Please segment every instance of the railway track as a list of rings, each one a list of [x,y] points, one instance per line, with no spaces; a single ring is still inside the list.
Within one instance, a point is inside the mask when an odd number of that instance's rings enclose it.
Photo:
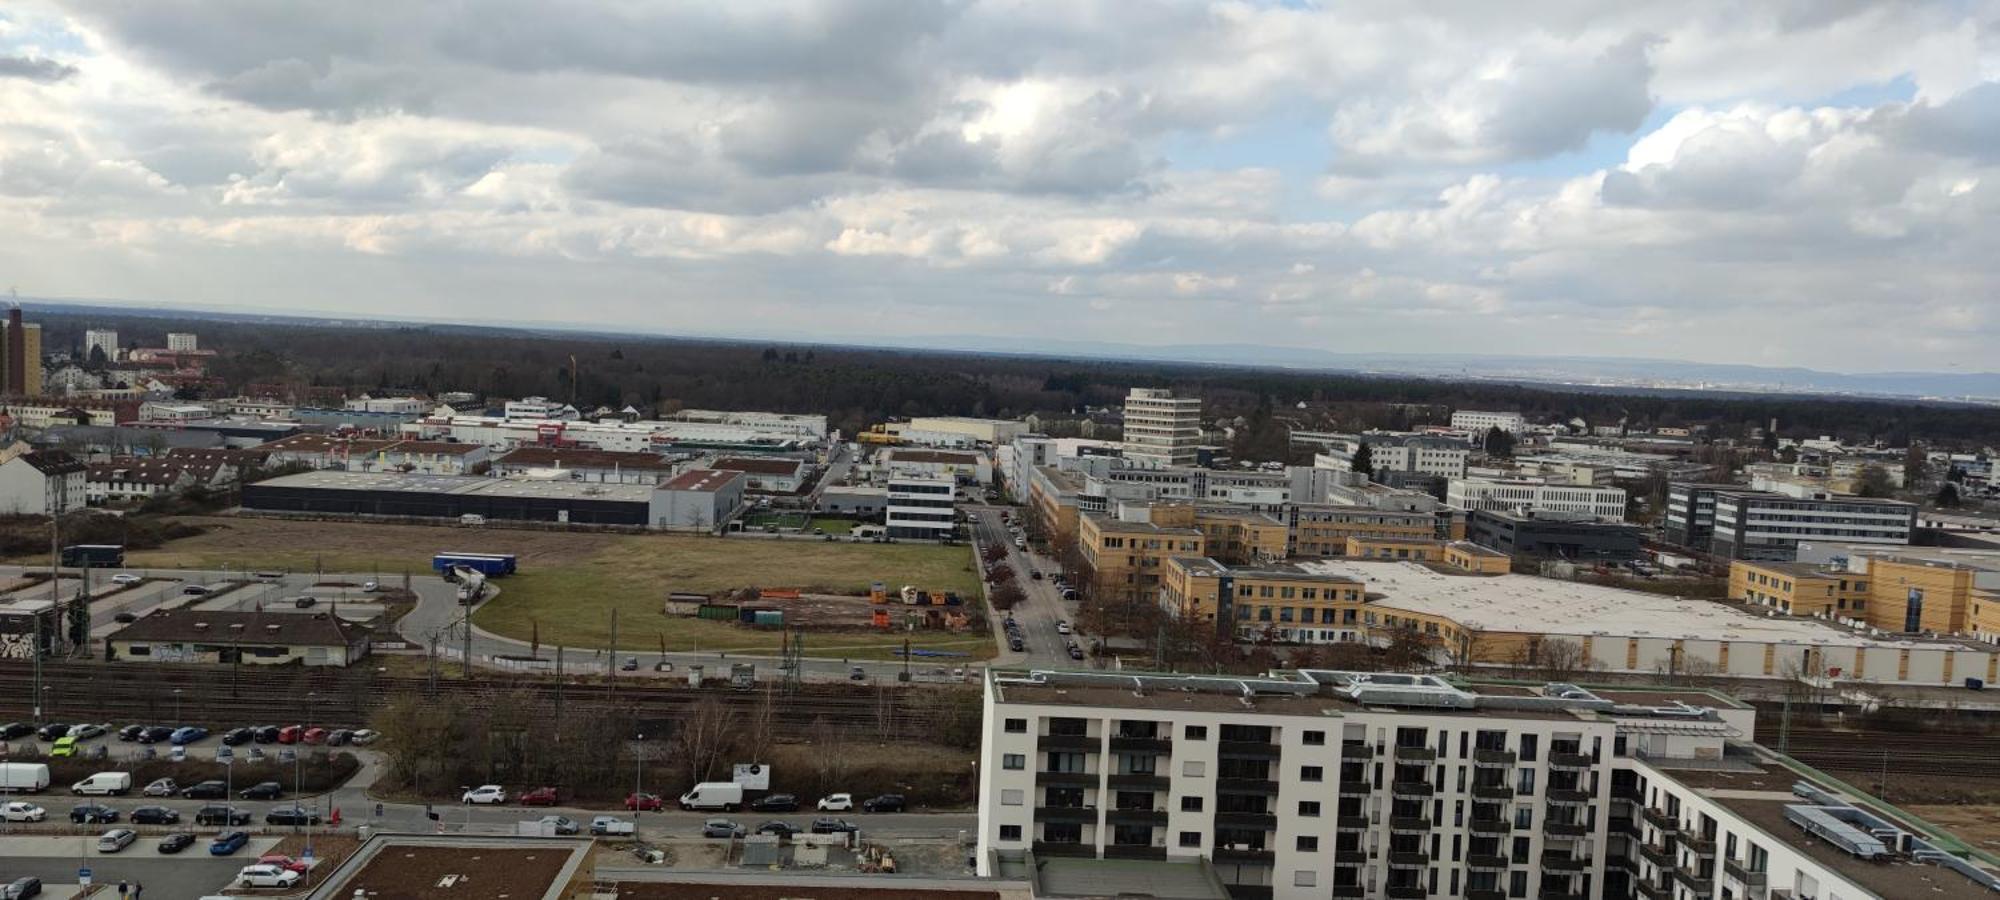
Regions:
[[[360,727],[391,697],[429,692],[428,679],[380,674],[372,670],[224,669],[164,664],[142,666],[65,662],[43,664],[43,717],[50,720],[203,724],[211,727],[310,719],[330,727]],[[609,688],[603,681],[565,684],[546,678],[507,676],[467,682],[442,679],[435,685],[440,701],[481,711],[519,702],[523,695],[580,711],[623,712],[645,722],[671,723],[708,697],[743,715],[754,714],[765,701],[764,691],[620,684]],[[937,706],[925,693],[892,686],[803,685],[797,695],[770,697],[772,715],[781,729],[806,729],[822,719],[842,729],[874,729],[886,734],[919,735],[929,732]],[[0,720],[28,718],[33,709],[34,681],[30,665],[0,662]]]
[[[1886,767],[1890,775],[1926,775],[2000,781],[2000,759],[1990,750],[1999,737],[1974,734],[1934,734],[1859,730],[1849,731],[1793,726],[1785,744],[1790,755],[1816,768],[1860,772],[1880,772]],[[1759,730],[1759,742],[1776,749],[1781,743],[1775,727]]]

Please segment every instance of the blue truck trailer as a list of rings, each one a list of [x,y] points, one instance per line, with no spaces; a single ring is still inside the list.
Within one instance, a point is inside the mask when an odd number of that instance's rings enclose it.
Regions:
[[[434,569],[449,578],[454,567],[467,567],[490,578],[514,574],[517,570],[517,557],[513,554],[448,552],[435,554],[433,561]]]

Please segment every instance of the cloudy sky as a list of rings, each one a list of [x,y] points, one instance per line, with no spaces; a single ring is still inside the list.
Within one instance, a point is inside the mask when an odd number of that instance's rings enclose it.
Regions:
[[[1653,356],[1842,369],[2000,369],[2000,50],[2000,6],[1977,2],[1621,2],[1142,3],[1131,0],[834,0],[824,3],[355,2],[276,4],[260,0],[13,0],[0,7],[0,284],[34,296],[589,325],[656,332],[843,338],[943,334],[1175,343],[1239,342],[1342,350]]]

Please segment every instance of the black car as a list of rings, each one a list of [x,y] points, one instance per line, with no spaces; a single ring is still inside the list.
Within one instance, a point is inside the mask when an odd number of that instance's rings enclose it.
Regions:
[[[118,811],[109,807],[98,804],[84,804],[72,808],[69,814],[70,821],[74,824],[109,824],[116,823],[119,819]]]
[[[194,834],[183,832],[169,835],[161,840],[158,846],[158,852],[165,854],[177,854],[193,844],[195,839]]]
[[[1084,654],[1080,647],[1073,644],[1067,648],[1067,652],[1070,658],[1074,660],[1083,660]]]
[[[186,799],[227,799],[228,787],[225,782],[218,780],[210,780],[191,785],[182,789],[181,796]]]
[[[42,883],[37,877],[25,876],[14,880],[0,889],[0,900],[22,900],[42,895]]]
[[[337,729],[328,733],[325,743],[329,746],[342,746],[350,744],[353,733],[353,731],[348,729]]]
[[[1009,643],[1010,649],[1016,652],[1020,652],[1024,650],[1025,646],[1023,641],[1018,636],[1010,639]]]
[[[168,741],[176,729],[168,726],[148,726],[142,730],[136,739],[138,743],[150,744]]]
[[[865,812],[877,813],[894,812],[903,812],[906,808],[906,801],[904,796],[900,794],[885,794],[863,801],[861,809]]]
[[[282,729],[277,726],[262,726],[254,729],[253,734],[255,743],[262,744],[269,744],[276,743]]]
[[[168,825],[177,824],[181,818],[178,811],[163,806],[145,806],[134,809],[131,813],[130,820],[132,824],[143,825]]]
[[[229,746],[239,746],[250,742],[254,736],[254,730],[247,727],[238,727],[225,732],[221,739],[223,744]]]
[[[267,825],[288,825],[295,826],[319,824],[320,818],[318,814],[303,807],[294,805],[290,807],[282,807],[271,809],[264,818]]]
[[[241,826],[250,824],[251,815],[248,811],[224,805],[208,805],[198,810],[195,817],[196,824],[203,826]]]
[[[50,723],[40,727],[38,733],[41,739],[52,742],[68,735],[69,728],[68,724]]]
[[[853,833],[859,831],[858,826],[843,819],[835,818],[815,818],[810,829],[813,834]]]
[[[753,801],[750,806],[753,811],[766,812],[783,812],[796,811],[801,807],[795,795],[785,794],[771,794]]]
[[[136,741],[145,729],[144,725],[128,725],[121,728],[115,733],[118,740],[127,742]]]
[[[283,793],[281,784],[277,782],[262,782],[238,792],[241,799],[252,800],[271,800],[280,797]]]
[[[12,722],[0,726],[0,740],[11,740],[35,733],[36,729],[31,723],[17,722]]]
[[[796,826],[787,822],[774,820],[763,823],[756,830],[756,834],[763,834],[774,835],[788,839],[802,831]]]

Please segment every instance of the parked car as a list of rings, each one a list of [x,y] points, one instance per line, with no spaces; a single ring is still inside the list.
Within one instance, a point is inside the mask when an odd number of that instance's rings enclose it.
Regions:
[[[271,744],[277,742],[282,730],[276,726],[261,726],[253,729],[253,739],[256,744]]]
[[[704,822],[702,834],[708,838],[734,838],[741,837],[746,833],[743,826],[731,820],[723,818],[710,818]]]
[[[228,785],[221,780],[207,780],[182,789],[180,793],[184,799],[227,799]]]
[[[756,833],[761,834],[775,835],[787,839],[799,833],[801,829],[796,826],[784,821],[772,820],[758,826]]]
[[[289,888],[298,882],[302,877],[299,872],[273,865],[260,864],[245,867],[238,872],[235,883],[238,887],[253,888]]]
[[[47,815],[46,809],[38,805],[22,801],[13,801],[0,806],[0,818],[7,822],[41,822],[46,821]]]
[[[170,808],[161,806],[143,806],[134,809],[131,813],[130,820],[132,824],[143,825],[168,825],[177,824],[181,817],[179,812]]]
[[[0,888],[0,900],[25,900],[42,895],[42,882],[38,878],[31,876],[23,876],[8,883],[4,888]]]
[[[176,745],[185,745],[198,742],[208,737],[210,732],[205,728],[198,726],[184,726],[173,731],[169,737],[169,743]]]
[[[466,804],[476,804],[485,805],[504,804],[506,800],[506,794],[504,788],[498,785],[485,785],[466,790],[462,796],[462,802]]]
[[[1067,620],[1059,620],[1056,626],[1058,634],[1067,635],[1072,633],[1072,627]]]
[[[72,808],[69,814],[69,821],[74,824],[108,824],[117,822],[120,815],[118,811],[110,807],[99,804],[83,804]]]
[[[117,853],[136,841],[137,833],[131,829],[119,828],[107,831],[100,835],[97,844],[97,850],[101,853]]]
[[[522,793],[517,801],[521,806],[556,806],[559,801],[559,796],[556,788],[549,786],[543,786]]]
[[[545,816],[538,820],[541,824],[551,829],[554,834],[561,836],[577,835],[581,829],[578,823],[569,817],[557,815]]]
[[[328,733],[326,739],[326,744],[330,746],[343,746],[350,743],[354,732],[348,729],[335,729]]]
[[[160,841],[157,847],[158,852],[164,854],[177,854],[193,844],[196,837],[192,833],[182,832],[168,835]]]
[[[629,811],[660,811],[663,807],[663,801],[660,796],[648,793],[634,793],[627,796],[623,807]]]
[[[109,730],[108,726],[96,724],[79,724],[70,727],[67,736],[77,740],[88,740],[105,735]]]
[[[853,809],[854,805],[851,793],[835,793],[822,798],[816,803],[816,809],[822,811],[848,811]]]
[[[1082,660],[1084,657],[1084,653],[1079,646],[1072,645],[1067,648],[1067,655],[1073,660]]]
[[[69,724],[50,723],[42,726],[38,733],[42,740],[54,742],[68,735]]]
[[[365,593],[372,593],[380,590],[379,582],[371,580],[365,582],[360,586],[360,590]]]
[[[189,584],[182,587],[181,594],[189,596],[206,596],[211,593],[211,589],[206,586],[195,584]]]
[[[50,758],[57,758],[72,757],[76,755],[77,747],[77,739],[68,736],[64,736],[57,739],[51,746],[49,752]]]
[[[301,733],[300,739],[303,744],[312,745],[322,745],[327,741],[328,729],[313,727],[307,729]]]
[[[224,745],[233,747],[250,743],[254,739],[255,729],[247,727],[239,727],[231,729],[223,734],[221,740]]]
[[[317,825],[320,821],[320,814],[295,804],[287,807],[276,807],[268,811],[264,819],[267,825],[282,826],[295,826]]]
[[[252,815],[246,810],[224,805],[207,805],[196,811],[195,820],[199,826],[238,826],[249,825]]]
[[[628,657],[622,662],[620,667],[621,671],[637,671],[639,667],[639,661],[637,657]]]
[[[11,722],[0,726],[0,739],[9,741],[36,733],[36,728],[32,723],[18,722]]]
[[[209,853],[214,856],[225,856],[232,855],[246,845],[249,839],[248,833],[240,830],[227,832],[215,838],[209,846]]]
[[[906,801],[904,796],[900,794],[884,794],[869,799],[863,802],[862,807],[863,812],[877,813],[902,812],[906,810]]]
[[[142,744],[153,744],[168,741],[175,731],[173,727],[163,726],[146,726],[135,740]]]
[[[849,674],[849,680],[866,680],[867,676],[865,670],[862,666],[855,665],[850,667]]]
[[[797,811],[800,805],[796,796],[789,794],[770,794],[751,803],[750,807],[753,811],[764,812],[786,812]]]
[[[180,788],[173,778],[161,778],[150,782],[142,791],[142,795],[150,797],[170,797],[179,793]]]
[[[270,865],[301,873],[305,872],[311,867],[306,863],[283,854],[267,854],[259,858],[258,863],[264,865]]]
[[[298,743],[304,730],[303,726],[297,725],[291,725],[279,728],[276,737],[276,743],[283,745],[289,745]]]
[[[295,608],[300,609],[308,609],[316,605],[317,598],[310,596],[301,596],[294,599]]]
[[[112,576],[111,580],[113,584],[126,585],[137,584],[143,580],[141,576],[133,573],[119,573]]]
[[[269,800],[276,799],[284,794],[280,782],[268,781],[259,783],[238,792],[239,798],[247,800]]]
[[[589,831],[593,835],[628,835],[634,833],[635,827],[632,822],[607,815],[602,815],[592,818]]]
[[[823,817],[814,819],[810,829],[813,834],[853,833],[860,831],[858,826],[846,820],[838,818]]]
[[[380,733],[372,729],[361,729],[354,731],[350,739],[351,744],[365,746],[373,743],[379,739]]]

